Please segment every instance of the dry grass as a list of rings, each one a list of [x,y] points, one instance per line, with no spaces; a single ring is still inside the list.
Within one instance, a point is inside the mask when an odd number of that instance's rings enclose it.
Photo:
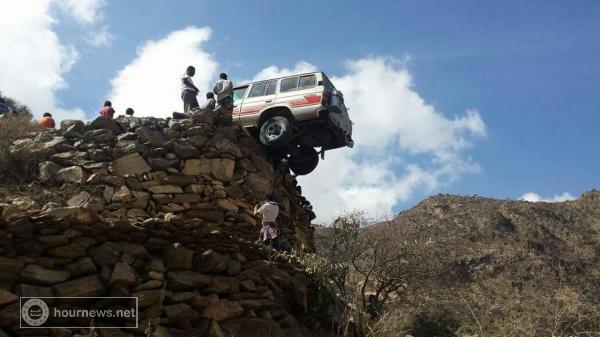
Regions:
[[[37,128],[31,121],[29,117],[4,117],[0,119],[0,182],[5,183],[22,183],[28,178],[30,178],[32,173],[35,169],[31,163],[33,158],[26,156],[11,156],[9,152],[13,142],[18,139],[23,137],[30,132]]]

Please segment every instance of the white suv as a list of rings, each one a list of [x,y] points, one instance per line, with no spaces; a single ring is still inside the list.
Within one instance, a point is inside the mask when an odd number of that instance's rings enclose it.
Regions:
[[[320,157],[314,147],[320,148],[320,154],[324,157],[324,151],[347,146],[353,148],[352,131],[352,123],[349,117],[342,93],[336,89],[323,72],[314,72],[255,82],[234,87],[234,97],[233,122],[250,129],[269,150],[272,154],[287,159],[289,168],[298,175],[308,174],[316,168]]]

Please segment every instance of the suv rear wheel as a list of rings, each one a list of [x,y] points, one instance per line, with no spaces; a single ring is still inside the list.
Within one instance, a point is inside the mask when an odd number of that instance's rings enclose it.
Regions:
[[[283,147],[287,145],[292,135],[292,125],[291,121],[287,118],[283,116],[275,116],[270,118],[261,125],[259,133],[259,138],[261,143],[265,146],[271,149],[277,149]]]
[[[314,148],[304,145],[300,145],[294,153],[290,155],[288,162],[288,167],[297,175],[305,175],[313,171],[317,167],[319,160],[318,154]]]

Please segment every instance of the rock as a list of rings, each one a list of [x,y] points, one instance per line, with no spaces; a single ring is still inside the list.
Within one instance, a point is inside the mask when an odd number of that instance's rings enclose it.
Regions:
[[[165,177],[162,181],[166,184],[178,185],[183,187],[188,185],[195,184],[197,179],[193,176],[180,174],[175,174],[177,175],[169,175]]]
[[[247,191],[252,192],[253,195],[258,198],[262,198],[268,193],[272,192],[273,188],[272,183],[270,179],[262,175],[255,173],[250,173],[246,178],[243,186]]]
[[[164,299],[165,295],[165,291],[162,289],[152,289],[154,290],[149,290],[137,291],[131,295],[138,298],[138,305],[140,308],[144,308],[158,302],[158,303],[162,303]]]
[[[159,146],[163,145],[164,140],[163,135],[159,132],[146,127],[141,127],[137,129],[136,128],[135,132],[138,137],[139,141],[142,143],[149,143],[154,146]]]
[[[19,296],[24,297],[51,297],[55,296],[53,292],[51,287],[43,287],[30,285],[22,283],[16,286],[16,290]]]
[[[203,309],[214,303],[218,302],[219,301],[219,297],[217,295],[213,294],[209,296],[203,296],[197,295],[192,299],[191,304],[194,308]]]
[[[127,203],[132,202],[134,198],[132,193],[128,187],[124,185],[117,189],[112,196],[112,202],[119,203]]]
[[[159,194],[172,194],[183,193],[183,191],[181,187],[176,185],[158,185],[156,186],[152,186],[147,189],[152,193]]]
[[[96,273],[97,271],[96,267],[92,260],[88,257],[85,257],[75,262],[67,265],[66,268],[71,274],[71,275],[75,277]]]
[[[74,244],[69,244],[64,246],[56,247],[49,250],[49,254],[52,256],[64,258],[76,258],[83,257],[87,255],[86,251],[84,247],[78,244],[72,243]]]
[[[61,169],[56,173],[56,178],[57,182],[64,183],[71,183],[82,184],[85,180],[84,172],[82,168],[78,166],[73,166]]]
[[[164,259],[166,266],[170,269],[187,270],[192,269],[193,263],[193,251],[186,248],[179,243],[175,243],[175,244],[167,246],[164,253]]]
[[[115,160],[111,164],[112,169],[115,175],[119,176],[130,175],[142,174],[150,171],[151,168],[142,156],[138,153],[131,153]]]
[[[206,175],[210,173],[212,168],[212,161],[208,159],[190,159],[185,161],[184,166],[182,173],[186,175],[198,176],[202,175]]]
[[[200,156],[200,151],[195,147],[183,141],[179,140],[171,140],[165,144],[168,150],[174,152],[179,158],[184,159],[194,158]]]
[[[239,207],[227,199],[217,199],[216,203],[215,201],[215,206],[217,206],[217,208],[236,213],[239,211]]]
[[[87,142],[90,142],[105,143],[114,141],[114,135],[113,131],[106,129],[99,129],[95,130],[92,130],[84,132],[83,136],[83,140]]]
[[[221,273],[227,269],[227,258],[222,255],[217,253],[212,250],[207,250],[195,258],[194,263],[194,270],[203,273]]]
[[[87,126],[87,129],[92,130],[101,129],[100,131],[110,131],[115,134],[121,133],[122,131],[121,127],[113,120],[102,116],[98,117]],[[104,129],[107,129],[105,130],[101,130]]]
[[[17,279],[20,273],[23,269],[25,265],[23,261],[12,258],[5,257],[0,255],[0,270],[3,272],[0,272],[0,283],[2,281],[11,283]]]
[[[240,280],[236,278],[231,277],[219,276],[213,276],[211,279],[211,286],[220,294],[230,294],[239,292]]]
[[[165,158],[149,158],[148,160],[148,164],[150,165],[152,169],[157,170],[165,170],[169,168],[173,168],[178,166],[179,164],[179,160],[177,159],[170,160]]]
[[[162,287],[164,283],[160,280],[150,280],[148,281],[143,283],[137,286],[136,286],[135,290],[137,291],[148,290],[157,289]]]
[[[244,310],[238,302],[226,299],[222,299],[217,302],[210,305],[204,309],[203,316],[204,317],[217,321],[222,321],[236,317],[242,314]]]
[[[58,284],[53,287],[54,293],[59,297],[82,297],[89,296],[91,297],[104,295],[106,291],[98,275],[92,275],[73,280]]]
[[[226,337],[220,327],[219,323],[215,321],[212,321],[210,327],[205,336],[208,337]]]
[[[225,216],[223,211],[221,210],[199,209],[201,210],[191,210],[186,212],[186,216],[187,215],[192,218],[197,218],[210,222],[219,224],[223,222]]]
[[[19,298],[18,296],[4,289],[0,288],[0,307],[4,306],[11,303],[15,301]]]
[[[127,285],[127,286],[135,284],[137,278],[135,270],[130,266],[125,263],[120,262],[116,263],[111,276],[109,283],[109,285],[120,284]]]
[[[242,269],[241,262],[238,260],[234,260],[236,259],[228,261],[227,266],[227,275],[232,276],[239,275]]]
[[[81,134],[83,133],[84,129],[84,124],[83,122],[79,120],[68,119],[66,120],[62,120],[60,125],[60,129],[63,133],[68,132],[75,132]]]
[[[54,177],[62,167],[59,165],[51,161],[42,161],[38,166],[39,176],[38,174],[39,179],[43,182],[51,181]]]
[[[174,290],[185,290],[198,288],[202,288],[210,285],[210,277],[206,275],[191,271],[185,270],[187,271],[172,271],[167,274],[167,288]]]
[[[65,235],[43,235],[37,237],[37,241],[38,241],[44,245],[44,247],[48,248],[52,248],[60,246],[64,246],[68,244],[68,237]]]
[[[244,280],[240,282],[240,287],[241,285],[242,290],[247,291],[253,292],[256,291],[256,286],[254,282],[250,280]]]
[[[25,267],[22,271],[20,275],[20,279],[22,282],[34,284],[39,285],[50,285],[66,281],[70,277],[70,273],[66,271],[58,270],[53,270],[47,269],[37,265],[31,264]]]
[[[71,207],[82,207],[86,205],[90,202],[92,197],[91,196],[88,192],[84,191],[82,191],[67,201],[67,205]]]
[[[90,249],[90,257],[92,258],[96,265],[101,266],[108,265],[106,266],[111,266],[118,262],[121,256],[121,250],[119,245],[115,243],[111,242],[106,242],[101,245],[97,247]]]
[[[111,157],[103,150],[99,149],[88,149],[87,152],[91,161],[99,162],[110,161]]]
[[[211,167],[211,175],[216,179],[223,181],[231,181],[232,179],[235,166],[235,161],[228,159],[213,159]]]

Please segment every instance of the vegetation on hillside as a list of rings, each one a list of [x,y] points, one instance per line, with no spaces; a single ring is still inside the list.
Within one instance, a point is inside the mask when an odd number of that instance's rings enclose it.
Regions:
[[[338,218],[331,226],[318,229],[316,238],[322,269],[317,273],[338,297],[347,304],[346,317],[338,333],[344,336],[478,336],[598,336],[600,332],[600,192],[588,192],[576,201],[552,204],[494,200],[477,197],[438,196],[426,200],[413,209],[399,214],[395,219],[370,226],[362,214],[354,213]]]

